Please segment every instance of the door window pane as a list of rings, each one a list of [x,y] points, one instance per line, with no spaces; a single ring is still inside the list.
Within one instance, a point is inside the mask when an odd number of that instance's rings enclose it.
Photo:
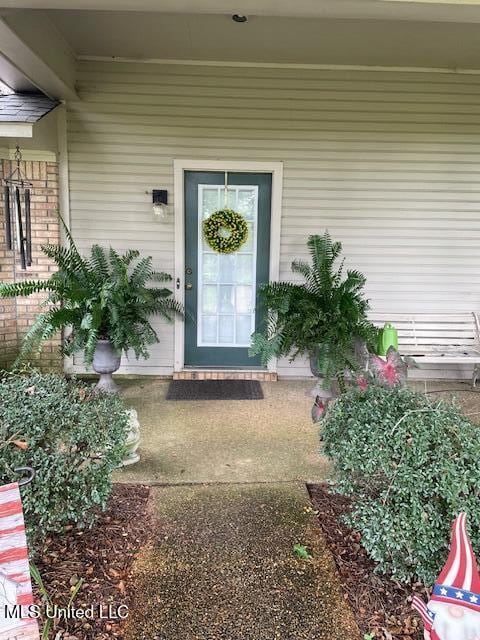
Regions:
[[[237,210],[240,213],[246,218],[250,220],[254,217],[254,209],[256,205],[255,198],[255,193],[250,189],[246,190],[240,189],[238,193],[238,197]]]
[[[212,188],[207,188],[203,189],[202,210],[206,217],[218,209],[219,199],[219,191],[217,187]]]
[[[223,285],[219,287],[220,291],[219,309],[220,313],[231,313],[235,311],[234,288],[233,286],[223,286]]]
[[[202,321],[202,342],[205,343],[215,344],[217,341],[217,316],[203,316]]]
[[[253,263],[253,256],[250,254],[243,254],[241,255],[237,255],[236,260],[235,278],[235,282],[240,283],[252,283]]]
[[[219,283],[232,283],[234,279],[235,263],[236,259],[236,255],[226,254],[221,254],[218,256],[219,260]]]
[[[217,311],[217,286],[205,285],[204,284],[202,292],[202,309],[203,313],[208,314],[215,314]]]
[[[235,210],[236,209],[237,195],[237,191],[235,188],[229,187],[228,189],[227,208]],[[221,206],[223,209],[225,201],[225,198],[224,187],[221,192]]]
[[[247,240],[241,246],[238,251],[240,253],[252,252],[254,247],[254,242],[255,238],[254,236],[255,230],[251,222],[247,222],[248,232]]]
[[[208,283],[216,283],[218,280],[218,256],[214,254],[205,254],[203,264],[203,282]]]
[[[219,343],[224,344],[232,344],[234,341],[234,315],[223,315],[219,317]]]
[[[252,309],[252,286],[236,286],[236,302],[235,309],[237,313],[251,313]]]
[[[251,335],[253,332],[252,330],[251,315],[240,315],[236,317],[236,343],[245,345],[249,346],[251,342]]]

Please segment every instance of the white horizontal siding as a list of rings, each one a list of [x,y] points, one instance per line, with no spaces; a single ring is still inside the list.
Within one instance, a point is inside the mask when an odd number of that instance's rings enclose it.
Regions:
[[[165,65],[122,63],[80,62],[77,87],[82,101],[68,104],[71,215],[73,234],[83,250],[95,241],[124,250],[134,247],[154,257],[156,267],[173,273],[174,255],[173,219],[165,224],[152,220],[150,189],[166,188],[173,203],[173,159],[178,158],[284,162],[281,250],[281,278],[290,278],[290,260],[306,256],[305,244],[308,234],[326,230],[343,243],[348,265],[362,270],[368,278],[367,293],[374,310],[385,312],[432,312],[480,310],[480,77],[469,75]],[[147,362],[131,360],[123,370],[129,372],[171,373],[173,366],[173,328],[158,323],[161,341]],[[280,375],[302,375],[308,372],[303,361],[290,365],[284,359],[279,366]]]

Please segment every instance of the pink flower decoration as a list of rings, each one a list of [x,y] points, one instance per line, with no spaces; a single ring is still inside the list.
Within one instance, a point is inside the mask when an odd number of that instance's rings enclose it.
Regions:
[[[392,347],[390,347],[385,360],[375,355],[371,356],[370,363],[370,367],[377,379],[381,382],[385,383],[387,386],[392,387],[398,384],[403,384],[406,382],[407,374],[407,366],[397,351]]]
[[[398,380],[398,375],[395,366],[390,362],[386,361],[382,367],[381,375],[384,379],[390,386],[394,386]]]
[[[317,396],[311,412],[312,422],[317,423],[321,421],[325,414],[328,407],[329,401],[328,399],[324,401],[318,396]]]
[[[367,378],[364,376],[360,376],[362,377],[357,378],[356,382],[358,387],[362,392],[367,390],[369,384]]]

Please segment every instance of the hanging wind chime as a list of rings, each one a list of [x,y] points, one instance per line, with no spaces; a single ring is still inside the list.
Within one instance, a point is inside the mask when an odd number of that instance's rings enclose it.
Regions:
[[[31,191],[32,183],[26,180],[25,174],[21,170],[22,155],[17,144],[15,155],[16,167],[9,177],[3,178],[5,210],[5,230],[7,249],[19,251],[21,267],[24,270],[32,264],[31,221]]]

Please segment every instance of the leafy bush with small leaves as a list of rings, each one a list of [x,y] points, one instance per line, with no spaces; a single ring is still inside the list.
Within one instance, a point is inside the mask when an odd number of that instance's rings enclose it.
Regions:
[[[371,384],[365,391],[351,390],[339,398],[331,408],[322,425],[323,450],[332,459],[335,473],[336,490],[353,498],[353,509],[348,519],[350,525],[362,534],[362,543],[382,573],[392,574],[395,579],[406,582],[416,578],[430,585],[437,576],[447,556],[452,521],[462,510],[467,513],[474,544],[478,549],[480,542],[480,426],[469,421],[454,404],[441,401],[434,402],[427,396],[402,387],[385,388]]]
[[[111,489],[111,473],[124,458],[128,419],[122,400],[116,395],[92,394],[90,386],[52,374],[43,375],[35,371],[24,374],[4,374],[0,381],[0,483],[7,484],[17,479],[14,469],[21,466],[30,466],[37,472],[34,481],[21,489],[29,538],[33,542],[41,541],[49,532],[60,532],[66,525],[74,523],[84,526],[92,523],[98,510],[104,508]]]
[[[140,258],[138,250],[130,250],[121,256],[112,248],[106,249],[98,245],[92,245],[90,258],[83,257],[79,252],[66,226],[65,232],[69,241],[69,247],[46,245],[42,247],[43,253],[55,262],[59,269],[46,280],[28,280],[16,283],[0,283],[0,297],[27,296],[44,290],[48,294],[45,304],[46,310],[38,315],[25,337],[15,366],[26,360],[27,356],[40,351],[42,342],[49,339],[64,328],[69,327],[72,331],[65,341],[63,351],[68,356],[83,350],[87,367],[92,363],[98,339],[109,339],[117,355],[131,348],[137,357],[149,358],[148,346],[159,341],[157,334],[150,323],[151,316],[158,315],[170,322],[176,314],[183,314],[183,308],[172,296],[172,291],[164,287],[148,286],[151,281],[163,282],[171,280],[171,275],[153,270],[151,257]]]

